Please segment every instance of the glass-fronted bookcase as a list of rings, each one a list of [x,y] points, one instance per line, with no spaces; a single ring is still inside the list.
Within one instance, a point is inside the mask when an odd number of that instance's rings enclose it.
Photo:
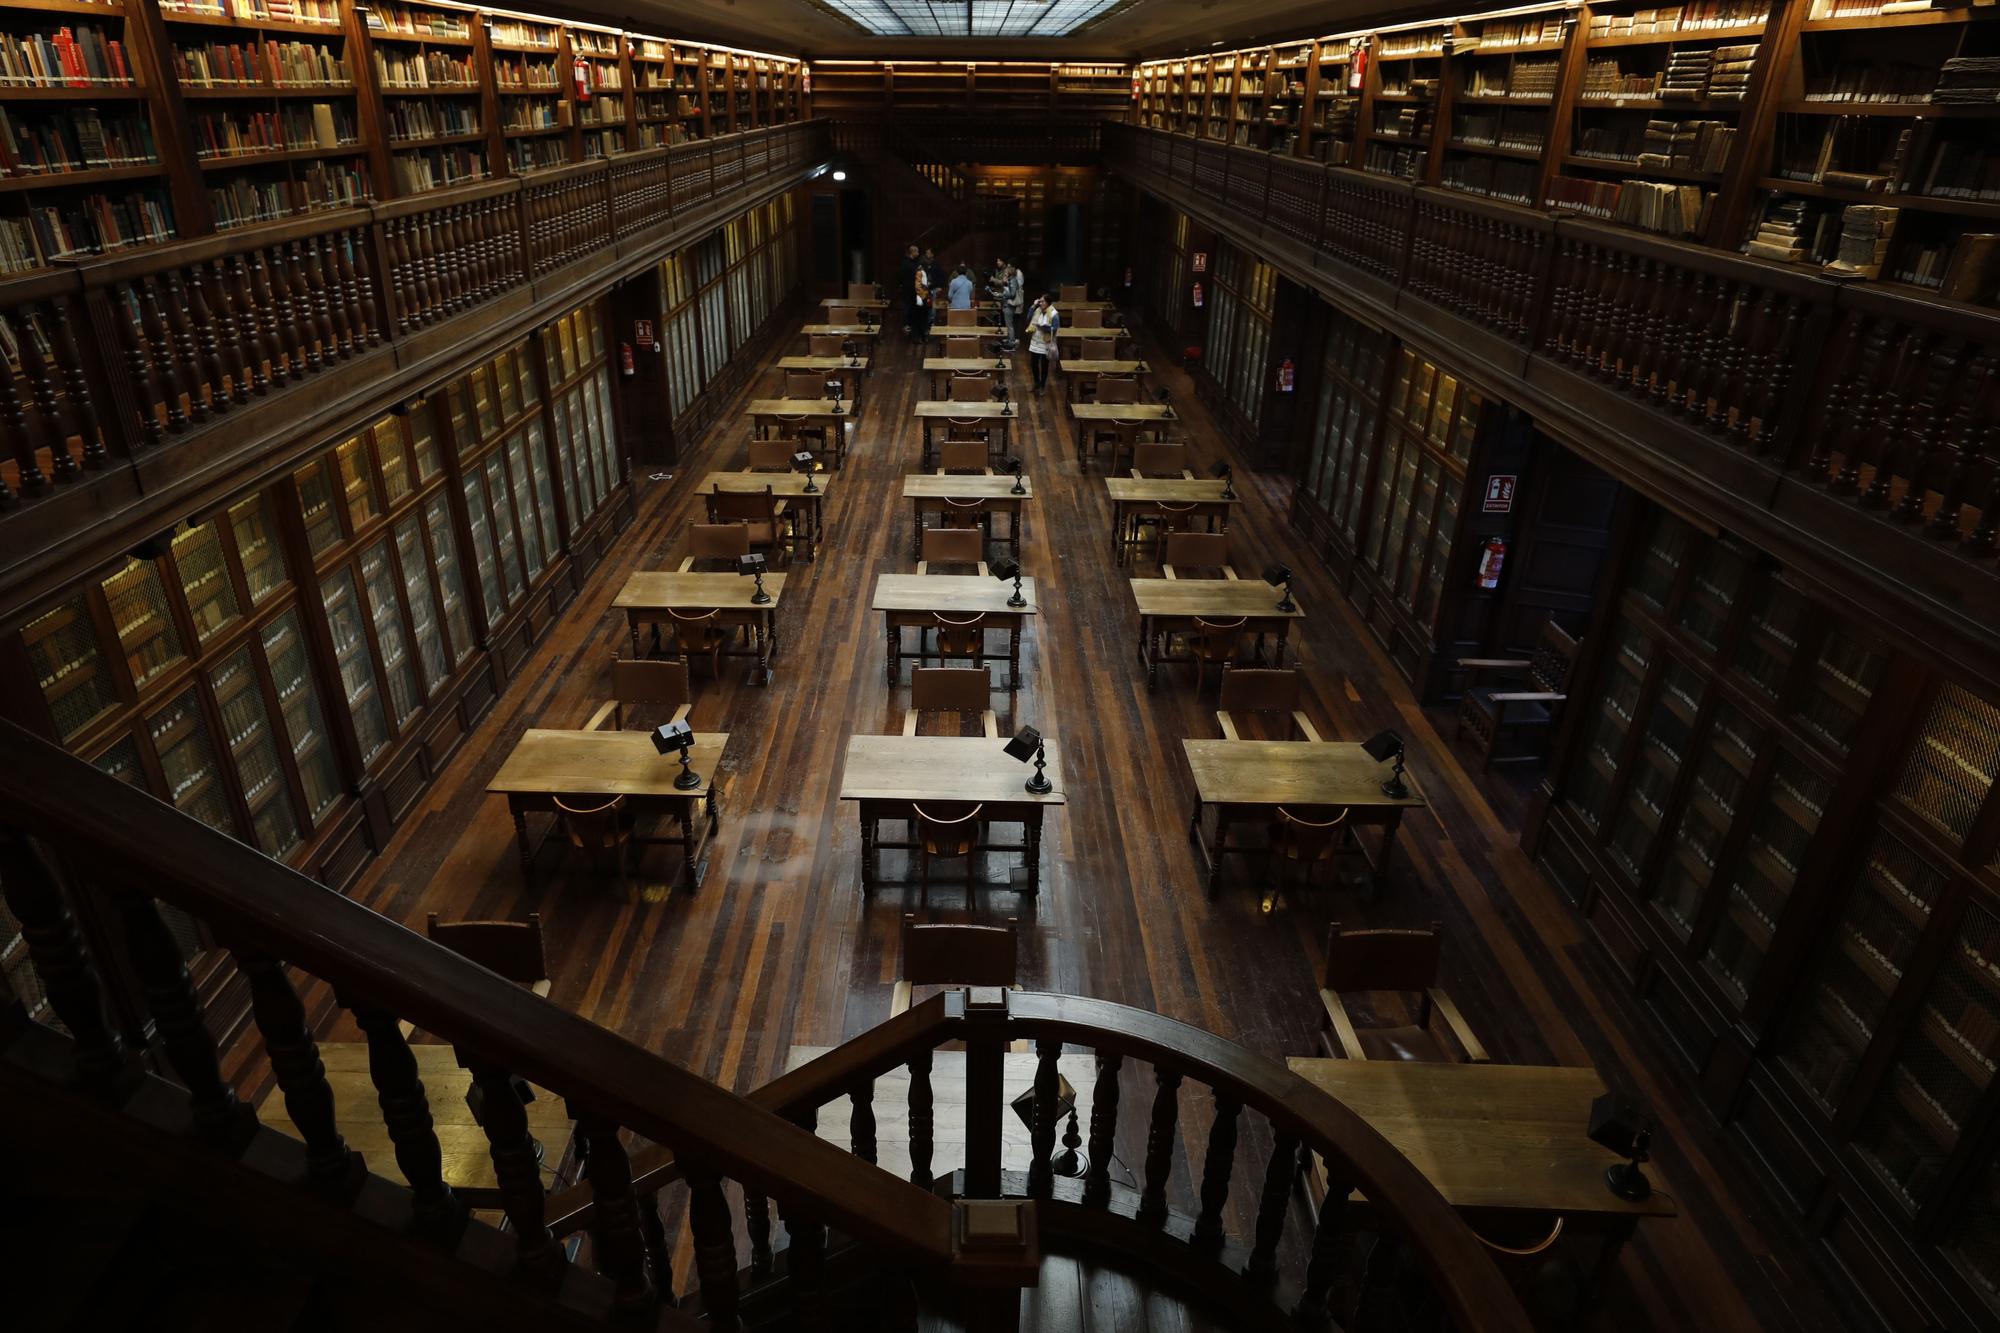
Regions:
[[[1720,535],[1655,509],[1636,530],[1620,582],[1600,609],[1599,644],[1550,785],[1554,797],[1536,851],[1634,979],[1691,1072],[1723,1088],[1718,1107],[1802,1213],[1831,1228],[1858,1196],[2000,1318],[2000,1093],[1993,1080],[2000,1058],[2000,702],[1920,658],[1921,646],[1882,641],[1810,585]]]

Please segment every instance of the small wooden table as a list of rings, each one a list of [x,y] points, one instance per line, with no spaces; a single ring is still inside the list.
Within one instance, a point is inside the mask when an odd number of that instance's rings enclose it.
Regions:
[[[831,317],[837,312],[842,312],[863,309],[882,311],[889,309],[889,301],[882,299],[867,299],[848,297],[826,297],[821,303]]]
[[[835,356],[792,355],[779,358],[774,367],[782,372],[805,371],[828,376],[837,375],[843,382],[846,400],[850,408],[858,410],[862,399],[862,390],[871,368],[871,358],[865,356],[854,358]]]
[[[1011,361],[1004,356],[975,358],[948,357],[925,357],[922,369],[930,375],[929,387],[933,399],[943,400],[948,392],[948,381],[952,375],[960,373],[988,373],[997,376],[996,382],[1004,382],[1012,367]]]
[[[1179,420],[1170,405],[1158,403],[1088,403],[1070,402],[1068,411],[1074,423],[1076,454],[1086,471],[1094,460],[1095,447],[1091,439],[1091,423],[1125,421],[1155,427]],[[1117,472],[1120,461],[1115,451],[1109,470]]]
[[[1276,635],[1274,664],[1282,667],[1291,623],[1304,617],[1303,609],[1278,610],[1277,603],[1282,593],[1259,580],[1191,580],[1158,578],[1129,580],[1139,615],[1138,657],[1147,667],[1148,690],[1155,688],[1160,662],[1186,660],[1166,655],[1153,641],[1176,624],[1198,616],[1212,621],[1245,617],[1245,633]]]
[[[796,472],[782,473],[740,471],[718,471],[706,474],[696,493],[704,497],[709,521],[719,521],[713,496],[720,491],[762,493],[767,489],[801,518],[796,530],[804,548],[803,559],[815,559],[817,544],[823,534],[824,502],[835,479],[822,473],[811,478],[814,491],[805,490],[809,478]]]
[[[882,326],[856,323],[822,323],[803,325],[801,332],[808,337],[815,335],[849,337],[874,337],[880,333]]]
[[[1115,564],[1124,564],[1128,548],[1137,544],[1138,516],[1155,511],[1171,511],[1207,519],[1210,530],[1228,531],[1231,507],[1240,502],[1236,497],[1224,498],[1225,483],[1220,480],[1195,480],[1167,478],[1136,478],[1116,475],[1105,478],[1112,505],[1112,543]]]
[[[987,823],[1022,823],[1025,835],[1021,844],[980,843],[974,850],[1021,850],[1025,855],[1026,892],[1033,896],[1040,888],[1039,858],[1044,810],[1066,803],[1054,736],[1046,736],[1048,755],[1046,775],[1053,789],[1040,795],[1024,790],[1033,766],[1019,764],[1002,753],[1003,742],[982,737],[898,736],[857,735],[850,738],[841,781],[841,800],[857,802],[861,821],[863,893],[871,892],[879,882],[878,855],[882,848],[909,850],[915,841],[882,842],[878,827],[885,818],[915,822],[915,802],[976,802],[983,805],[980,818]]]
[[[780,417],[804,418],[826,428],[827,448],[823,451],[831,458],[830,466],[837,470],[844,461],[846,432],[845,424],[858,416],[857,405],[826,398],[766,398],[749,400],[743,414],[751,420],[753,431],[764,436],[779,426]]]
[[[1012,404],[995,401],[974,402],[925,401],[915,404],[914,413],[922,424],[922,453],[919,469],[929,471],[935,467],[935,450],[932,437],[933,423],[954,418],[963,420],[976,419],[999,423],[1001,435],[999,449],[1002,454],[1012,453],[1012,426],[1018,415]]]
[[[1065,383],[1065,402],[1076,402],[1079,389],[1086,383],[1093,383],[1102,375],[1128,375],[1143,378],[1151,374],[1149,362],[1142,360],[1079,359],[1060,361]]]
[[[1120,326],[1078,327],[1066,323],[1057,330],[1059,348],[1065,345],[1063,340],[1077,341],[1092,338],[1107,339],[1115,349],[1120,341],[1129,342],[1134,341],[1131,331],[1127,328]]]
[[[635,657],[641,654],[639,625],[667,620],[669,610],[702,612],[712,609],[720,610],[719,624],[752,628],[754,645],[751,649],[724,649],[726,656],[755,656],[762,682],[768,685],[772,674],[770,663],[779,650],[774,621],[787,577],[784,573],[766,573],[763,585],[771,600],[765,604],[752,603],[756,580],[737,573],[638,571],[630,576],[614,600],[613,609],[626,613]]]
[[[699,787],[684,790],[673,785],[682,768],[677,756],[662,756],[654,749],[650,732],[537,729],[527,729],[487,788],[489,794],[505,794],[516,829],[523,877],[529,877],[537,844],[530,840],[527,813],[554,810],[556,798],[603,798],[622,794],[635,809],[664,809],[682,825],[682,837],[651,836],[634,841],[681,846],[689,890],[697,888],[706,864],[697,858],[720,823],[711,779],[728,743],[728,733],[698,732],[689,757],[690,767],[704,779]]]
[[[902,495],[913,504],[914,527],[912,552],[913,558],[920,557],[924,513],[928,510],[943,512],[947,501],[984,501],[988,511],[1008,515],[1010,520],[1007,538],[1012,553],[1019,558],[1025,502],[1033,498],[1032,482],[1024,475],[1019,481],[1024,493],[1015,494],[1013,476],[959,475],[940,476],[933,473],[906,474]]]
[[[1276,806],[1337,806],[1349,808],[1348,823],[1380,827],[1379,848],[1372,854],[1356,839],[1378,888],[1386,872],[1404,811],[1427,805],[1413,785],[1407,798],[1389,797],[1381,790],[1393,767],[1370,758],[1357,742],[1329,742],[1186,739],[1182,744],[1198,795],[1188,831],[1206,862],[1208,896],[1215,899],[1221,888],[1223,857],[1227,854],[1262,855],[1263,846],[1228,845],[1230,823],[1243,819],[1264,820]],[[1212,840],[1204,832],[1203,815],[1212,806],[1216,816]]]
[[[933,656],[923,645],[921,630],[937,627],[942,616],[962,626],[972,617],[983,617],[977,664],[1002,660],[1002,655],[984,652],[984,630],[1002,630],[1008,634],[1008,688],[1011,694],[1018,689],[1021,634],[1028,617],[1038,614],[1036,582],[1031,576],[1021,579],[1025,608],[1006,605],[1013,592],[1012,582],[976,575],[885,574],[877,576],[873,609],[884,614],[887,639],[887,681],[893,687],[898,681],[903,658],[902,631],[910,626],[920,629],[920,645],[913,657],[918,666]]]

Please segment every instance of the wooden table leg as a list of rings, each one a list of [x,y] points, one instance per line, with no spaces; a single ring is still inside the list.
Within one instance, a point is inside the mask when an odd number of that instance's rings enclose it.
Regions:
[[[1009,629],[1009,670],[1008,675],[1010,696],[1015,694],[1019,689],[1020,666],[1020,646],[1022,629],[1018,619],[1016,624]]]
[[[520,863],[524,881],[531,879],[532,863],[532,852],[525,810],[510,799],[510,806],[517,834],[517,841]]]
[[[1213,844],[1208,849],[1207,897],[1212,901],[1218,898],[1221,889],[1223,860],[1226,849],[1227,831],[1229,820],[1227,807],[1218,805],[1216,813],[1216,830]]]
[[[1111,538],[1114,558],[1114,565],[1122,567],[1125,562],[1124,526],[1126,519],[1123,501],[1113,501]]]
[[[683,869],[689,893],[693,893],[699,886],[699,876],[696,855],[696,836],[694,830],[700,814],[695,798],[689,797],[681,802],[682,810],[681,819],[684,834],[683,851]]]
[[[628,625],[632,646],[632,654],[634,658],[642,656],[640,645],[639,617],[633,612],[628,611]]]
[[[876,884],[878,875],[877,858],[878,820],[865,806],[861,813],[862,855],[862,890],[865,895],[872,892]]]
[[[900,627],[894,622],[892,617],[884,615],[887,626],[887,664],[886,673],[887,683],[892,689],[897,683],[900,669],[901,643]]]
[[[1141,622],[1140,654],[1147,667],[1147,687],[1149,692],[1155,691],[1157,683],[1159,661],[1150,619],[1142,617]]]
[[[913,500],[913,517],[914,525],[912,543],[912,559],[919,559],[921,555],[921,549],[923,501],[919,498]]]
[[[775,628],[771,614],[767,611],[758,620],[755,627],[759,669],[761,676],[761,683],[768,687],[772,679],[771,658],[775,650]]]
[[[1275,652],[1275,667],[1282,669],[1284,665],[1285,655],[1289,637],[1289,621],[1282,621],[1277,632]]]
[[[1025,821],[1025,853],[1027,865],[1027,893],[1031,896],[1038,895],[1040,884],[1040,859],[1044,807],[1038,804],[1030,806]]]

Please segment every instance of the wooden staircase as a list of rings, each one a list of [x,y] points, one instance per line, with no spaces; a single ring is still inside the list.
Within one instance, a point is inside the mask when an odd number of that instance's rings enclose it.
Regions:
[[[89,1222],[45,1229],[6,1255],[34,1254],[51,1328],[121,1326],[107,1267],[171,1292],[177,1327],[208,1328],[221,1313],[201,1294],[219,1281],[270,1316],[258,1326],[343,1329],[348,1304],[421,1312],[493,1330],[818,1328],[1016,1330],[1024,1317],[1067,1320],[1065,1298],[1042,1299],[1051,1256],[1088,1257],[1149,1295],[1225,1313],[1220,1328],[1324,1328],[1336,1316],[1343,1258],[1358,1244],[1393,1244],[1422,1277],[1425,1329],[1527,1333],[1527,1318],[1475,1237],[1413,1167],[1354,1115],[1266,1058],[1155,1014],[1080,997],[977,989],[940,994],[743,1097],[724,1090],[386,920],[9,724],[0,724],[0,889],[27,942],[49,1021],[31,1022],[19,1001],[0,1007],[0,1122],[23,1170],[9,1225],[45,1213]],[[160,904],[196,918],[233,958],[292,1133],[261,1119],[223,1076],[215,1039]],[[478,1214],[445,1183],[431,1103],[401,1020],[452,1043],[481,1093],[499,1209]],[[326,981],[367,1037],[367,1066],[397,1182],[376,1171],[350,1146],[295,977]],[[581,1185],[546,1194],[516,1075],[559,1097],[580,1145]],[[1088,1058],[1087,1171],[1057,1174],[1061,1067]],[[1031,1045],[1025,1171],[1008,1170],[1003,1089],[1010,1045]],[[962,1138],[939,1154],[937,1052],[962,1047]],[[1212,1113],[1186,1163],[1199,1188],[1172,1190],[1184,1085]],[[1368,1201],[1301,1212],[1295,1185],[1308,1160]],[[883,1169],[877,1086],[897,1090],[898,1171]],[[1232,1229],[1228,1215],[1238,1157],[1246,1161],[1250,1225]],[[839,1145],[814,1132],[835,1105],[846,1111]],[[107,977],[134,981],[140,1010],[126,1013]],[[118,926],[85,944],[81,917]]]

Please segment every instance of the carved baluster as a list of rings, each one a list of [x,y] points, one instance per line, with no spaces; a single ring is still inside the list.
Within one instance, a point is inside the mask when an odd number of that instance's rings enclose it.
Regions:
[[[1851,387],[1851,375],[1859,354],[1858,336],[1862,315],[1850,311],[1842,321],[1837,334],[1828,339],[1829,348],[1821,378],[1826,387],[1821,395],[1822,405],[1818,429],[1811,432],[1812,443],[1804,471],[1807,480],[1830,485],[1836,425],[1843,420]]]
[[[1732,399],[1736,410],[1728,416],[1725,427],[1727,438],[1738,447],[1745,447],[1751,438],[1749,429],[1760,386],[1768,375],[1768,360],[1774,345],[1777,301],[1775,290],[1763,288],[1754,313],[1745,312],[1738,341],[1744,346],[1740,379]]]
[[[931,1162],[934,1145],[935,1124],[934,1095],[931,1081],[932,1065],[932,1052],[924,1051],[909,1060],[910,1084],[908,1106],[911,1167],[910,1180],[920,1188],[928,1190],[932,1187]]]
[[[794,1202],[781,1201],[780,1210],[789,1240],[787,1252],[788,1273],[796,1287],[798,1323],[809,1330],[824,1325],[823,1283],[826,1230],[823,1224],[800,1212]],[[816,1133],[817,1112],[808,1108],[789,1117],[809,1133]]]
[[[1237,1140],[1238,1120],[1242,1108],[1240,1102],[1217,1092],[1215,1096],[1215,1121],[1211,1129],[1206,1148],[1199,1194],[1200,1206],[1192,1240],[1199,1247],[1220,1248],[1224,1240],[1222,1213],[1227,1201]]]
[[[1578,287],[1578,311],[1569,349],[1569,359],[1576,368],[1586,371],[1602,360],[1601,332],[1604,319],[1604,291],[1609,278],[1601,250],[1595,246],[1580,247],[1582,274]]]
[[[491,218],[488,201],[478,201],[467,209],[466,226],[469,240],[467,252],[473,303],[483,302],[491,296],[495,288],[490,249]]]
[[[419,280],[425,295],[425,322],[443,319],[447,314],[443,284],[440,276],[439,253],[441,243],[437,227],[437,219],[435,213],[426,213],[414,219]]]
[[[244,256],[231,256],[228,282],[229,300],[237,314],[239,334],[247,354],[251,392],[260,396],[268,392],[275,354],[274,345],[266,336],[265,315],[259,303],[258,286]]]
[[[335,1122],[335,1102],[318,1049],[307,1024],[305,1010],[281,962],[261,952],[238,949],[235,954],[249,984],[254,1021],[262,1037],[289,1116],[306,1143],[308,1182],[327,1194],[344,1199],[351,1196],[361,1183],[365,1169],[359,1155],[349,1149]]]
[[[1163,1224],[1167,1215],[1166,1193],[1171,1170],[1178,1111],[1177,1092],[1183,1076],[1175,1071],[1155,1067],[1157,1087],[1153,1104],[1144,1165],[1145,1171],[1142,1195],[1136,1218],[1142,1225],[1156,1226]]]
[[[1051,1161],[1054,1155],[1057,1129],[1058,1063],[1062,1046],[1061,1041],[1043,1038],[1036,1042],[1038,1060],[1032,1089],[1030,1137],[1031,1143],[1028,1192],[1031,1197],[1046,1198],[1052,1193],[1053,1175]]]
[[[157,282],[151,276],[140,280],[136,287],[148,351],[162,387],[168,430],[183,431],[188,425],[187,394],[159,298]]]
[[[374,279],[374,256],[365,231],[352,230],[343,233],[335,249],[336,263],[348,295],[357,347],[379,345],[382,338],[382,323],[376,303]]]
[[[200,1003],[177,942],[168,930],[152,898],[122,888],[111,895],[120,911],[127,948],[166,1056],[189,1094],[192,1119],[197,1132],[217,1147],[233,1155],[246,1146],[257,1125],[256,1115],[223,1077],[215,1041],[204,1021]]]
[[[288,307],[280,295],[281,276],[275,251],[268,254],[262,250],[251,251],[249,261],[254,295],[265,342],[269,350],[269,378],[274,387],[286,381],[302,378],[303,367],[297,341],[297,332]]]
[[[457,206],[446,211],[442,221],[443,234],[449,247],[443,258],[445,262],[444,273],[449,309],[455,313],[468,307],[471,303],[467,266],[467,236],[464,225],[464,208]]]
[[[111,1101],[121,1100],[136,1080],[138,1072],[128,1058],[123,1040],[109,1019],[99,976],[64,896],[54,869],[40,849],[20,835],[0,827],[0,894],[19,926],[33,966],[53,1012],[72,1036],[75,1070],[80,1084]]]
[[[1649,262],[1644,265],[1645,287],[1635,343],[1628,368],[1627,381],[1634,395],[1654,397],[1655,386],[1664,373],[1664,331],[1668,318],[1668,304],[1672,287],[1669,276],[1676,269],[1663,262]]]
[[[1925,361],[1927,368],[1922,387],[1904,417],[1904,432],[1910,436],[1908,447],[1901,452],[1895,470],[1905,478],[1905,492],[1891,513],[1899,523],[1921,523],[1939,450],[1939,433],[1945,417],[1947,387],[1956,380],[1963,344],[1955,340],[1943,340]]]
[[[1899,472],[1906,419],[1905,404],[1913,396],[1905,390],[1923,362],[1931,340],[1926,333],[1904,326],[1891,372],[1884,377],[1883,390],[1877,399],[1877,412],[1872,440],[1876,447],[1873,472],[1869,485],[1858,501],[1864,509],[1887,509],[1893,484]]]
[[[81,439],[83,468],[92,471],[101,469],[107,460],[101,425],[71,317],[71,297],[58,297],[49,304],[49,328],[55,359],[62,375],[65,394]]]
[[[1957,540],[1961,535],[1961,521],[1966,497],[1982,462],[1981,429],[1990,429],[1991,414],[1980,411],[1996,378],[1996,353],[1991,349],[1982,349],[1963,381],[1959,399],[1944,435],[1956,456],[1938,508],[1926,529],[1929,536],[1937,540]]]
[[[39,464],[38,450],[17,384],[18,363],[3,356],[7,346],[12,345],[20,352],[25,334],[16,326],[24,322],[17,317],[0,316],[0,323],[5,323],[7,336],[0,339],[0,428],[0,438],[11,440],[11,451],[17,459],[23,495],[35,496],[48,487]],[[0,481],[0,494],[10,503],[13,498]]]
[[[662,1301],[672,1303],[672,1284],[671,1259],[665,1227],[660,1214],[660,1202],[657,1194],[641,1196],[638,1200],[637,1217],[654,1290]]]
[[[590,1185],[595,1221],[592,1232],[594,1260],[599,1271],[613,1280],[616,1307],[625,1312],[643,1311],[651,1305],[653,1292],[646,1272],[646,1253],[629,1160],[615,1121],[591,1112],[573,1109],[583,1150],[585,1175]],[[698,1254],[702,1244],[704,1192],[691,1173],[691,1216],[695,1229]],[[714,1195],[714,1207],[721,1210],[724,1231],[728,1229],[728,1212],[712,1176],[707,1182]],[[729,1259],[733,1286],[733,1247]]]
[[[230,374],[221,353],[221,316],[211,308],[207,287],[205,266],[197,263],[188,270],[186,285],[187,310],[199,345],[199,365],[208,390],[207,405],[218,415],[225,414],[231,406],[229,391]]]
[[[691,1169],[688,1174],[688,1215],[702,1303],[711,1327],[723,1330],[739,1329],[738,1308],[739,1297],[735,1242],[731,1217],[719,1178],[712,1173]]]
[[[771,1243],[771,1216],[769,1200],[763,1193],[754,1190],[746,1185],[744,1189],[744,1214],[750,1254],[750,1270],[753,1278],[760,1280],[770,1275],[773,1258]]]
[[[112,300],[120,307],[123,317],[115,321],[115,329],[124,352],[128,373],[140,400],[136,405],[140,429],[138,444],[143,447],[159,444],[163,435],[159,404],[165,394],[151,360],[138,298],[132,284],[122,284],[113,291]]]
[[[516,1263],[522,1270],[548,1278],[566,1264],[566,1258],[546,1225],[546,1201],[541,1182],[536,1144],[531,1135],[525,1109],[510,1073],[470,1052],[459,1052],[480,1095],[481,1125],[488,1142],[501,1202],[516,1238]]]
[[[1716,322],[1712,327],[1713,340],[1719,351],[1713,382],[1705,386],[1705,397],[1708,404],[1704,425],[1710,433],[1721,435],[1725,430],[1735,398],[1735,390],[1742,365],[1745,326],[1749,323],[1748,301],[1740,285],[1732,282],[1726,289]]]
[[[417,1060],[393,1013],[376,1005],[346,1003],[367,1042],[370,1075],[398,1167],[412,1191],[412,1211],[418,1230],[446,1242],[455,1239],[466,1212],[443,1177],[441,1152]]]
[[[850,1124],[850,1140],[852,1153],[866,1162],[873,1163],[877,1161],[877,1130],[873,1102],[873,1081],[865,1078],[849,1088],[851,1105]]]
[[[1295,1136],[1280,1133],[1268,1164],[1260,1196],[1255,1224],[1253,1244],[1243,1274],[1252,1281],[1267,1284],[1275,1279],[1277,1271],[1277,1250],[1282,1236],[1293,1185],[1299,1173],[1299,1143]]]
[[[410,260],[408,248],[406,219],[391,219],[384,227],[390,254],[391,273],[390,278],[395,294],[396,325],[399,333],[407,333],[413,323],[422,322],[417,318],[413,318],[413,306],[420,300],[410,276]]]
[[[1335,1170],[1335,1164],[1322,1154],[1321,1159],[1326,1169],[1327,1189],[1315,1226],[1302,1297],[1296,1313],[1299,1319],[1316,1323],[1325,1316],[1327,1299],[1332,1290],[1338,1271],[1339,1250],[1343,1223],[1351,1187]]]
[[[1828,488],[1835,494],[1852,496],[1858,493],[1860,472],[1864,462],[1858,446],[1865,443],[1874,418],[1890,336],[1887,319],[1870,319],[1854,372],[1854,388],[1848,399],[1844,416],[1829,423],[1838,429],[1843,466]]]
[[[1964,538],[1963,549],[1967,555],[1976,559],[1991,557],[2000,546],[2000,452],[1995,449],[1995,430],[1989,426],[1985,445],[1976,456],[1983,468],[1984,478],[1980,488],[1969,492],[1976,502],[1980,515],[1979,524]]]
[[[202,382],[201,368],[197,356],[197,341],[188,308],[186,287],[179,269],[173,269],[165,274],[164,291],[165,329],[171,343],[176,374],[185,369],[188,419],[195,423],[205,422],[209,415],[209,398],[220,393],[219,381]]]
[[[1776,437],[1777,417],[1786,399],[1799,343],[1804,331],[1803,304],[1797,296],[1787,296],[1783,302],[1784,314],[1775,343],[1765,358],[1762,374],[1753,403],[1756,428],[1750,440],[1753,451],[1760,455],[1770,452]]]
[[[1544,350],[1556,359],[1566,359],[1571,320],[1571,302],[1574,290],[1574,243],[1562,238],[1558,243],[1557,250],[1551,265],[1550,282],[1551,286],[1550,307],[1544,339]]]
[[[1709,411],[1709,392],[1722,361],[1721,345],[1725,339],[1729,321],[1732,296],[1726,280],[1717,278],[1708,280],[1701,326],[1690,330],[1695,349],[1694,362],[1686,387],[1687,396],[1681,405],[1683,415],[1692,420],[1705,420]]]
[[[329,243],[327,239],[315,237],[306,242],[304,251],[307,279],[314,294],[316,322],[324,337],[325,357],[329,362],[351,355],[354,349],[353,334],[348,324],[346,306],[336,277],[327,262],[324,247]]]
[[[25,317],[17,322],[16,347],[21,375],[28,383],[34,409],[33,429],[23,437],[23,447],[16,449],[30,463],[37,463],[39,450],[47,449],[53,482],[59,485],[75,481],[80,473],[69,449],[54,377],[49,365],[49,355],[33,307],[27,307]],[[38,466],[34,472],[35,486],[31,491],[27,467],[22,468],[23,492],[31,494],[42,488],[43,478]]]
[[[293,318],[301,322],[304,328],[303,340],[307,369],[315,374],[325,368],[335,357],[333,334],[324,286],[311,281],[309,254],[300,241],[292,241],[288,254],[279,259],[281,273],[291,295]],[[282,254],[280,247],[273,247],[274,258]]]

